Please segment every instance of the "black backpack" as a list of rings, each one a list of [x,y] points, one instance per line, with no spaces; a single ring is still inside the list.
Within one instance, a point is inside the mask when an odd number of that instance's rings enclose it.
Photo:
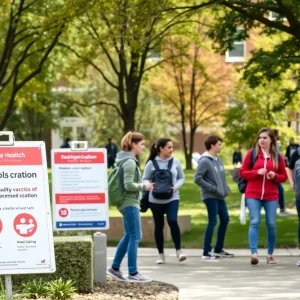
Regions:
[[[168,169],[159,169],[158,162],[157,164],[156,160],[152,160],[152,162],[155,168],[155,170],[152,176],[152,182],[154,182],[154,188],[152,193],[154,198],[158,199],[165,200],[172,198],[173,194],[173,189],[172,174],[170,170],[172,167],[173,161],[173,157],[168,163]]]

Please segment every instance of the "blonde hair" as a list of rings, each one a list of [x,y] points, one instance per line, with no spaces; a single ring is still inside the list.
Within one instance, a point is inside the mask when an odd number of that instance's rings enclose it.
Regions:
[[[133,132],[129,131],[122,139],[121,142],[121,149],[124,151],[131,151],[132,149],[132,144],[134,143],[138,143],[143,140],[144,140],[144,136],[141,133],[137,132]]]
[[[278,153],[276,145],[276,140],[275,135],[273,130],[269,128],[261,128],[257,134],[256,139],[256,146],[255,144],[256,152],[256,157],[258,154],[259,149],[260,151],[260,147],[258,143],[260,133],[267,133],[271,140],[270,149],[269,149],[272,160],[274,165],[277,170],[278,166],[278,159],[277,157]]]

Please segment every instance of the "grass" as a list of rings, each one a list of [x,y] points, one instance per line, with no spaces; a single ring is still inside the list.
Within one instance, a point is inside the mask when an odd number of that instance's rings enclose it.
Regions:
[[[192,225],[190,232],[182,234],[182,248],[202,248],[204,234],[207,222],[207,215],[206,208],[203,202],[200,198],[199,188],[194,184],[193,180],[194,170],[185,170],[186,179],[184,184],[180,190],[180,204],[179,215],[191,215]],[[237,189],[237,185],[228,173],[227,178],[231,191],[226,200],[229,211],[230,221],[226,235],[225,247],[230,248],[248,248],[248,238],[249,216],[247,214],[247,225],[240,224],[239,217],[239,211],[241,195]],[[277,247],[297,247],[297,232],[298,220],[297,216],[292,216],[288,217],[277,217]],[[289,189],[289,185],[284,183],[285,195],[285,204],[288,209],[295,211],[294,196],[293,192]],[[260,232],[259,247],[266,247],[267,243],[266,234],[265,217],[262,215],[261,227]],[[114,208],[110,208],[110,216],[116,216],[120,213]],[[141,242],[140,246],[155,247],[155,243]],[[165,242],[166,247],[173,247],[173,242]],[[116,243],[110,242],[109,245],[116,245]],[[147,212],[145,215],[151,215],[151,212]],[[216,226],[214,237],[216,236],[217,230]]]
[[[207,217],[206,208],[203,202],[200,198],[199,188],[194,184],[193,180],[194,170],[185,170],[186,181],[180,190],[180,204],[179,215],[191,215],[192,224],[190,232],[182,234],[182,248],[202,248],[203,238],[207,222]],[[230,217],[230,221],[226,235],[225,244],[225,248],[248,248],[248,238],[249,216],[247,214],[247,225],[240,224],[239,217],[239,210],[241,194],[239,192],[235,183],[227,171],[227,181],[232,191],[226,199]],[[287,217],[277,217],[277,247],[297,247],[297,238],[298,218],[296,215]],[[296,212],[294,201],[294,194],[290,189],[288,183],[284,183],[285,195],[285,204],[288,209]],[[266,233],[265,218],[262,214],[259,244],[259,247],[267,247]],[[116,207],[111,207],[109,211],[110,216],[121,216]],[[145,247],[155,247],[155,243],[145,242],[141,241],[140,246]],[[60,232],[59,235],[78,235],[75,230],[70,232]],[[174,248],[173,242],[165,242],[165,247]],[[117,242],[108,242],[108,245],[113,246],[117,245]],[[151,216],[150,209],[147,213],[141,214]],[[216,236],[217,230],[216,226],[214,237]],[[48,177],[51,178],[51,172]]]

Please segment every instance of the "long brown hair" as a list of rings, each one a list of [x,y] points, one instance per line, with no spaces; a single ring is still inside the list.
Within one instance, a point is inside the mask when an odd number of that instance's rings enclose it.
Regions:
[[[279,153],[278,153],[276,144],[276,140],[274,132],[271,128],[261,128],[258,132],[256,138],[256,142],[255,146],[256,152],[256,157],[258,154],[259,150],[261,150],[261,146],[260,148],[258,141],[259,139],[259,135],[266,132],[270,138],[271,140],[270,148],[269,151],[274,165],[277,170],[278,166],[278,160],[277,158]]]
[[[128,152],[132,150],[132,144],[135,143],[137,144],[138,143],[143,140],[144,140],[144,136],[141,133],[137,132],[132,132],[130,131],[122,138],[121,143],[121,149],[124,151],[128,151]]]

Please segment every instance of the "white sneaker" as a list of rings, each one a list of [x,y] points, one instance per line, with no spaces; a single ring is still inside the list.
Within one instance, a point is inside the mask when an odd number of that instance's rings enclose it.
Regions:
[[[284,216],[288,217],[286,216],[292,216],[296,215],[296,213],[288,211],[285,209],[284,211],[280,211],[279,216],[286,217]]]
[[[129,274],[127,278],[127,282],[138,283],[145,283],[153,281],[151,280],[153,279],[146,278],[141,275],[143,274],[138,273],[135,275],[131,275]]]
[[[296,265],[299,266],[300,266],[300,260],[299,260]]]
[[[160,253],[158,256],[158,259],[156,260],[156,264],[165,264],[165,258],[164,253]]]
[[[179,262],[181,262],[187,259],[187,256],[186,255],[182,253],[181,249],[180,249],[176,251],[177,259],[178,257]]]

